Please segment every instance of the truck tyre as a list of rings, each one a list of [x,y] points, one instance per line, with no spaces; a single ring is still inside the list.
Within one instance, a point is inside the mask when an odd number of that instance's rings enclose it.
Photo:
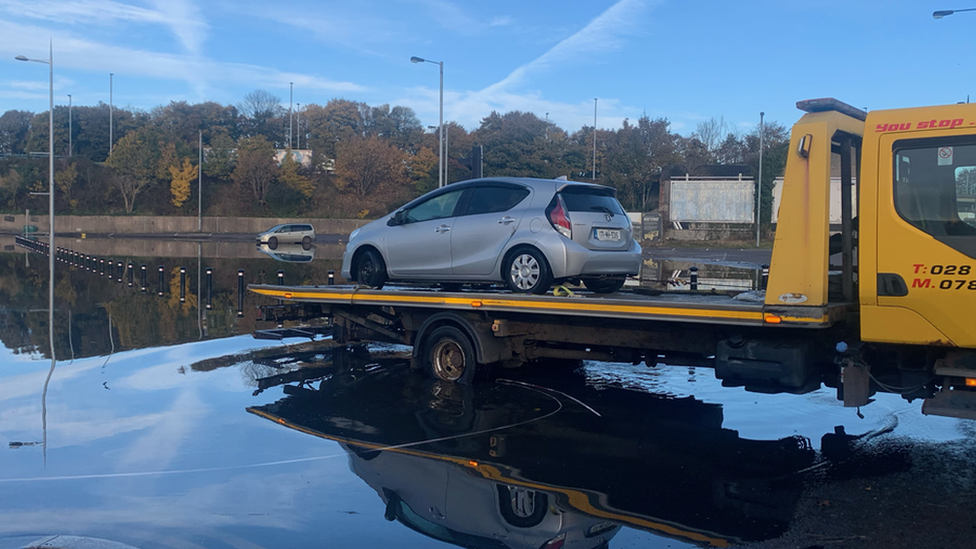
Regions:
[[[543,492],[499,484],[497,485],[499,510],[503,518],[509,525],[520,528],[528,528],[536,526],[542,522],[548,511],[548,496]]]
[[[364,252],[357,262],[354,274],[356,282],[361,285],[377,289],[381,289],[385,283],[386,279],[386,270],[382,259],[376,251],[371,249]]]
[[[508,288],[514,292],[520,293],[545,294],[551,286],[553,279],[547,262],[543,254],[535,248],[523,247],[514,250],[508,254],[503,266],[502,274]]]
[[[442,326],[435,329],[426,339],[424,346],[424,360],[427,371],[432,378],[462,384],[469,384],[473,382],[477,367],[476,355],[473,346],[468,337],[462,330],[453,326]]]
[[[595,278],[584,278],[582,281],[586,288],[595,293],[606,294],[613,293],[621,289],[625,282],[625,278],[607,278],[603,279]]]
[[[273,250],[277,248],[278,246],[278,238],[273,236],[269,238],[268,243],[269,248]]]

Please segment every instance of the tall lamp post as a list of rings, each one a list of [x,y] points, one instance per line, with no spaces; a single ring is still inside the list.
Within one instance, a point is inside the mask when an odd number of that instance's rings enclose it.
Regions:
[[[111,155],[113,150],[114,144],[113,134],[114,126],[113,119],[114,109],[113,105],[114,79],[114,74],[110,72],[110,123],[109,127],[110,133],[110,149],[109,154]]]
[[[288,143],[289,155],[291,154],[292,144],[292,123],[293,117],[292,113],[293,97],[293,82],[290,82],[289,116],[289,130]]]
[[[440,73],[439,96],[439,167],[439,187],[443,187],[445,182],[444,145],[443,100],[443,61],[434,61],[415,56],[410,58],[411,63],[423,63],[425,62],[439,65]]]
[[[55,359],[55,352],[53,322],[54,306],[54,265],[56,253],[55,240],[55,222],[54,199],[55,194],[54,175],[54,153],[53,120],[54,95],[53,90],[53,39],[50,44],[49,58],[45,60],[28,58],[22,55],[14,58],[21,61],[29,61],[49,64],[50,91],[49,110],[49,189],[48,193],[49,199],[49,248],[48,252],[49,258],[49,335],[52,366]]]
[[[70,158],[73,152],[72,147],[72,95],[68,93],[69,103],[69,142],[68,157]]]
[[[596,155],[597,147],[596,141],[597,139],[597,98],[594,98],[594,121],[593,144],[593,164],[592,178],[595,182]]]
[[[976,8],[966,8],[968,9],[946,10],[937,10],[933,12],[933,19],[940,19],[946,16],[952,15],[955,13],[972,11],[976,11]]]
[[[763,141],[764,137],[764,126],[763,122],[764,116],[764,112],[760,112],[759,137],[759,163],[757,189],[756,200],[756,248],[760,246],[761,209],[761,194],[763,159],[763,153],[764,145]]]

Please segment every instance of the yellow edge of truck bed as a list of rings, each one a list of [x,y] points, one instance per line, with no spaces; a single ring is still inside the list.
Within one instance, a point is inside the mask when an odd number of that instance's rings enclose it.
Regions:
[[[636,302],[632,304],[624,304],[604,299],[568,298],[545,296],[496,297],[492,294],[465,296],[438,293],[429,295],[419,295],[415,292],[407,293],[396,293],[388,291],[362,290],[346,287],[291,287],[251,285],[249,290],[260,295],[293,301],[304,301],[324,303],[416,306],[441,307],[448,306],[465,308],[469,310],[502,310],[532,313],[561,312],[577,315],[584,314],[618,314],[652,320],[679,317],[690,320],[705,321],[731,321],[761,325],[765,323],[761,305],[751,306],[744,305],[720,309],[685,303],[668,306],[650,302]]]

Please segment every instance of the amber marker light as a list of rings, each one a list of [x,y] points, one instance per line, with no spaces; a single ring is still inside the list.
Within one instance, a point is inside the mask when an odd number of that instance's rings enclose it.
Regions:
[[[478,300],[471,302],[471,306],[477,308],[482,306],[483,305],[482,301]]]
[[[767,315],[764,319],[766,323],[777,324],[782,322],[782,318],[778,316],[774,315]]]
[[[966,378],[965,381],[965,385],[968,387],[976,387],[976,378]]]
[[[293,294],[289,292],[285,292],[287,293],[284,293],[284,298],[287,299],[291,299],[293,296]]]

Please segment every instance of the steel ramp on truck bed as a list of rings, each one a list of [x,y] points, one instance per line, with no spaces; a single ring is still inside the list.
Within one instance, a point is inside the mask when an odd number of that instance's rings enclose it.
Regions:
[[[662,292],[658,295],[644,295],[634,292],[623,291],[608,295],[601,295],[581,292],[568,296],[515,294],[507,292],[447,292],[438,290],[414,288],[386,288],[381,290],[367,289],[352,285],[306,286],[250,285],[249,290],[258,294],[297,303],[403,307],[465,311],[507,312],[586,317],[597,319],[621,319],[761,326],[769,323],[769,315],[763,303],[736,300],[728,293]],[[827,314],[817,326],[830,325],[836,318]]]

